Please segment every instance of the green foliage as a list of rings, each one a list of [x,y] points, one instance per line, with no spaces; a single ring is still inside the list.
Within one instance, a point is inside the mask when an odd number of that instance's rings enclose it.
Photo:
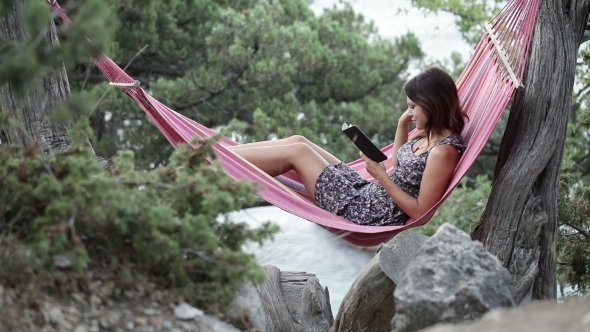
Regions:
[[[26,107],[14,109],[2,104],[0,115],[0,205],[0,281],[5,286],[55,287],[58,279],[66,275],[73,280],[97,271],[110,271],[104,274],[128,280],[142,280],[146,277],[199,306],[213,310],[220,308],[230,299],[236,286],[247,280],[262,281],[265,275],[252,256],[241,250],[247,241],[259,242],[273,234],[277,228],[267,223],[256,229],[229,219],[226,214],[252,204],[255,199],[253,188],[247,183],[232,181],[214,159],[209,141],[196,151],[185,148],[171,155],[170,150],[163,150],[159,166],[148,172],[137,166],[135,152],[119,149],[113,159],[113,170],[107,173],[98,166],[86,144],[87,140],[94,137],[88,129],[88,118],[95,106],[110,107],[113,100],[124,102],[120,94],[109,93],[103,100],[104,85],[72,96],[50,94],[47,90],[48,74],[62,68],[63,64],[87,65],[100,48],[118,50],[117,45],[110,42],[113,29],[120,23],[111,19],[112,3],[100,0],[89,0],[82,2],[63,2],[74,25],[59,24],[59,45],[47,4],[43,1],[16,1],[0,2],[1,15],[11,15],[22,10],[24,20],[19,24],[14,22],[7,28],[11,37],[18,36],[17,40],[0,39],[0,83],[3,93],[19,92],[21,96],[44,98],[42,104],[50,111]],[[33,138],[37,127],[18,121],[26,113],[32,119],[56,123],[77,123],[77,128],[69,133],[75,146],[66,151],[55,151],[51,158],[41,154],[37,143],[18,153],[16,145],[8,145],[6,127],[16,128]],[[115,131],[113,135],[150,137],[150,133],[143,133],[139,130]],[[132,146],[143,153],[140,140],[127,142],[116,147]],[[126,118],[121,120],[131,128],[142,125]],[[82,76],[79,87],[92,80],[90,76]],[[164,139],[154,131],[151,138],[161,143]],[[137,110],[137,106],[129,104],[129,109]],[[155,160],[150,155],[143,160]]]
[[[564,174],[561,179],[558,212],[559,227],[557,232],[558,240],[557,244],[558,264],[558,279],[561,285],[570,286],[575,293],[582,294],[587,294],[590,289],[590,253],[588,245],[590,242],[590,200],[588,196],[590,193],[590,187],[584,184],[580,183],[579,177],[571,174]]]
[[[558,279],[562,288],[570,287],[574,294],[587,295],[590,290],[590,253],[587,248],[590,240],[590,199],[588,195],[590,191],[590,157],[590,137],[588,130],[590,126],[590,115],[588,89],[590,82],[590,52],[587,46],[580,51],[580,57],[583,61],[577,68],[576,76],[578,89],[574,92],[568,126],[558,201],[557,259],[558,269]]]
[[[379,38],[373,24],[354,12],[351,6],[330,10],[318,17],[310,10],[308,0],[245,0],[240,2],[195,0],[149,1],[140,2],[113,2],[119,24],[126,27],[117,31],[112,56],[123,66],[144,46],[150,46],[129,64],[128,72],[138,78],[160,101],[187,116],[209,127],[225,126],[232,121],[242,122],[235,134],[244,142],[288,136],[294,133],[304,135],[346,160],[358,157],[357,152],[340,132],[342,122],[356,123],[380,145],[389,144],[394,137],[396,120],[406,103],[402,88],[408,76],[408,68],[422,58],[418,40],[411,34],[399,38],[393,42]],[[135,151],[138,165],[145,169],[164,163],[171,148],[150,123],[145,120],[145,115],[118,93],[109,92],[93,114],[92,123],[97,139],[94,143],[100,154],[110,156],[120,148],[130,148]],[[107,85],[94,83],[99,75],[91,66],[79,65],[72,69],[80,79],[74,86],[87,89],[96,97],[103,95]]]
[[[232,181],[216,163],[210,164],[205,158],[211,155],[211,147],[207,144],[198,150],[184,149],[174,153],[166,167],[160,167],[150,172],[136,170],[132,151],[122,151],[114,160],[114,168],[110,174],[103,172],[96,164],[86,148],[76,147],[47,160],[35,154],[20,160],[12,158],[6,149],[0,151],[0,188],[0,242],[11,244],[3,247],[2,266],[10,265],[14,274],[28,270],[34,265],[52,271],[55,257],[64,257],[71,262],[71,273],[80,272],[89,267],[109,267],[113,270],[158,278],[163,285],[180,288],[184,297],[206,307],[221,305],[231,298],[237,284],[246,280],[262,281],[265,273],[256,263],[253,256],[242,251],[242,245],[247,241],[261,241],[276,230],[268,222],[259,229],[250,229],[245,224],[232,222],[224,214],[237,210],[256,199],[248,183]],[[9,254],[20,258],[15,262]]]
[[[417,229],[422,233],[429,236],[433,234],[439,226],[445,223],[449,223],[470,234],[481,216],[486,205],[491,187],[491,182],[486,175],[480,175],[474,179],[464,178],[457,188],[454,189],[453,193],[437,211],[429,223]]]

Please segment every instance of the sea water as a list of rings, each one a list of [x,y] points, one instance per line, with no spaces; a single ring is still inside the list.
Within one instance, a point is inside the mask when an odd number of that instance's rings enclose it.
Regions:
[[[375,255],[373,251],[360,248],[352,245],[313,223],[283,211],[275,207],[260,207],[240,211],[230,215],[233,220],[246,222],[253,227],[259,226],[266,221],[270,221],[279,226],[281,230],[276,234],[272,240],[268,240],[261,246],[256,243],[247,245],[245,250],[254,254],[259,264],[264,265],[274,265],[282,271],[302,271],[315,274],[323,287],[328,287],[333,315],[336,316],[343,298],[355,279]]]

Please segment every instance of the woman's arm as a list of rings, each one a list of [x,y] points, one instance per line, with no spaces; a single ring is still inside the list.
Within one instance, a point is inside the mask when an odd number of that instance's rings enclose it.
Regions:
[[[407,142],[408,140],[409,125],[412,121],[411,117],[411,113],[409,111],[405,111],[402,115],[398,121],[398,125],[396,131],[394,142],[394,147],[392,153],[392,158],[394,167],[397,163],[397,152],[401,146]]]
[[[419,195],[417,199],[408,194],[396,185],[388,176],[382,163],[376,163],[363,155],[362,157],[366,162],[368,171],[384,188],[397,205],[408,215],[412,218],[416,219],[422,216],[439,201],[443,195],[452,176],[460,157],[459,152],[453,147],[449,145],[439,145],[432,149],[428,157],[424,173],[422,179]]]

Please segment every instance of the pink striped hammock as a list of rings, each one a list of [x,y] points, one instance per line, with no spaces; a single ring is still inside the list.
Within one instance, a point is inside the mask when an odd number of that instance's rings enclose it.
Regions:
[[[421,218],[408,220],[403,226],[364,226],[355,224],[317,207],[307,196],[297,174],[292,172],[273,178],[238,156],[226,147],[239,144],[224,136],[214,145],[214,149],[222,165],[230,177],[236,180],[246,180],[262,184],[264,188],[257,193],[261,198],[288,212],[317,224],[353,244],[361,246],[373,246],[385,242],[401,231],[426,224],[436,211],[462,179],[483,148],[515,91],[521,85],[538,8],[540,1],[513,0],[485,26],[486,31],[468,64],[456,83],[463,106],[470,119],[461,134],[468,147],[458,164],[446,191],[442,199]],[[135,80],[124,72],[113,60],[105,56],[94,61],[111,83],[118,85],[125,94],[136,101],[171,144],[176,147],[181,143],[190,144],[196,137],[205,139],[217,134],[214,131],[170,109],[144,91]],[[348,164],[365,179],[372,180],[371,176],[366,172],[363,160],[359,159]],[[52,1],[53,10],[57,11],[64,22],[71,22],[57,3]],[[393,144],[382,149],[387,156],[392,154]],[[388,159],[385,164],[390,173],[393,169],[392,160]]]

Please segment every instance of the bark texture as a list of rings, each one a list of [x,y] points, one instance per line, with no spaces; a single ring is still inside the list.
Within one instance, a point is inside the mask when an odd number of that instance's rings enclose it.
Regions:
[[[334,321],[331,309],[328,289],[322,287],[315,275],[301,272],[280,271],[277,267],[270,265],[264,265],[268,278],[264,283],[256,286],[264,308],[266,319],[266,332],[328,332]]]
[[[23,148],[31,146],[38,142],[44,155],[51,155],[54,149],[67,149],[71,144],[71,139],[67,131],[67,124],[61,123],[55,123],[51,122],[51,116],[58,104],[70,95],[70,91],[65,66],[61,66],[45,77],[32,80],[26,98],[18,98],[9,85],[0,86],[0,105],[2,113],[7,113],[18,120],[23,126],[24,130],[17,128],[0,128],[0,139],[2,144],[7,144]],[[23,4],[22,0],[16,0],[13,13],[0,19],[0,39],[16,42],[23,41],[29,37],[24,21],[22,8]],[[58,33],[55,25],[52,21],[46,32],[45,41],[45,47],[51,47],[59,44]]]
[[[590,0],[578,1],[574,0],[554,1],[543,0],[540,5],[534,33],[528,67],[524,82],[525,89],[519,89],[514,98],[506,130],[503,137],[495,170],[495,179],[486,209],[472,236],[499,258],[512,275],[512,290],[516,304],[526,298],[556,300],[556,283],[555,268],[556,262],[555,243],[558,185],[575,74],[576,58],[587,20]]]
[[[65,65],[54,69],[45,77],[32,80],[29,84],[26,98],[19,98],[9,85],[0,85],[0,112],[7,114],[22,124],[23,128],[0,128],[0,145],[9,145],[23,149],[37,145],[45,156],[51,156],[55,150],[66,150],[73,144],[68,131],[70,124],[66,123],[57,123],[52,120],[52,115],[59,104],[71,94]],[[26,28],[23,15],[23,0],[14,0],[14,9],[12,14],[5,17],[0,17],[0,39],[11,42],[19,42],[28,38],[29,34]],[[54,47],[59,45],[59,35],[55,23],[51,21],[43,37],[44,43],[43,47]],[[110,168],[107,160],[95,154],[90,141],[86,141],[87,146],[92,152],[98,164],[105,169]]]

